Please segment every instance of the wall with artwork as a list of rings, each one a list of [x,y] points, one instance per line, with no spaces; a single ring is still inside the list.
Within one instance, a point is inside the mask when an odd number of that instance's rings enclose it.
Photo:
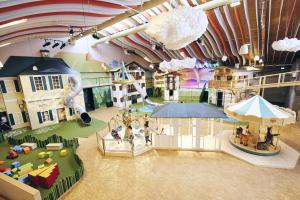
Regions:
[[[95,108],[106,107],[107,105],[107,103],[111,102],[111,93],[110,86],[103,86],[101,87],[96,87],[92,88],[94,99]]]

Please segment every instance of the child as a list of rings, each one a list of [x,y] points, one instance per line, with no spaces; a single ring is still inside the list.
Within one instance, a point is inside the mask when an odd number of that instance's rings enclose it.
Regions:
[[[134,137],[132,131],[132,127],[130,126],[128,126],[125,131],[125,138],[129,139],[129,143],[132,144],[133,144],[133,141]]]
[[[118,133],[114,128],[111,133],[112,136],[116,141],[117,139],[118,145],[120,140],[122,143],[122,140]]]
[[[148,141],[149,142],[152,144],[152,141],[150,139],[150,132],[148,123],[145,123],[144,127],[145,141],[147,146]]]

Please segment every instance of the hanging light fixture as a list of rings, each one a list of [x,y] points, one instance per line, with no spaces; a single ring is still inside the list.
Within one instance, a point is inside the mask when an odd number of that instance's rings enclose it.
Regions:
[[[45,39],[45,43],[41,46],[45,47],[51,45],[51,42]]]
[[[66,43],[62,43],[62,46],[61,44],[60,49],[63,49],[66,45]]]
[[[69,35],[72,36],[74,35],[74,31],[72,27],[70,27],[69,31]]]
[[[54,40],[54,45],[51,47],[54,48],[58,46],[59,46],[59,41]]]

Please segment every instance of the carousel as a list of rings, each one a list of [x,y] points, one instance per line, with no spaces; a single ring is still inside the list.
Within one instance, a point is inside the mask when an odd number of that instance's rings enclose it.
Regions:
[[[235,147],[245,152],[256,155],[265,156],[270,156],[278,154],[280,152],[281,148],[278,142],[280,134],[279,134],[281,127],[290,124],[295,123],[296,119],[296,113],[288,108],[284,108],[274,105],[270,103],[260,96],[256,95],[249,99],[238,103],[227,106],[224,110],[227,115],[233,118],[243,122],[248,122],[248,126],[235,126],[233,133],[229,138],[230,143]]]

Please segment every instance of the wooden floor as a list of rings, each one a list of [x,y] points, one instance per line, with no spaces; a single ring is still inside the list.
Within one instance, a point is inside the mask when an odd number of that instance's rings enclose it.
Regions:
[[[103,157],[96,147],[96,137],[93,135],[88,138],[80,139],[80,145],[78,149],[78,153],[84,162],[85,168],[85,174],[81,180],[65,195],[60,199],[67,200],[180,200],[253,200],[257,199],[268,200],[300,200],[300,167],[299,160],[295,169],[291,170],[277,169],[258,167],[245,162],[223,153],[179,151],[152,151],[134,158]],[[281,130],[281,139],[296,150],[300,151],[300,125],[293,125]],[[93,113],[92,116],[106,121],[118,111],[114,107],[107,110],[99,110]]]

